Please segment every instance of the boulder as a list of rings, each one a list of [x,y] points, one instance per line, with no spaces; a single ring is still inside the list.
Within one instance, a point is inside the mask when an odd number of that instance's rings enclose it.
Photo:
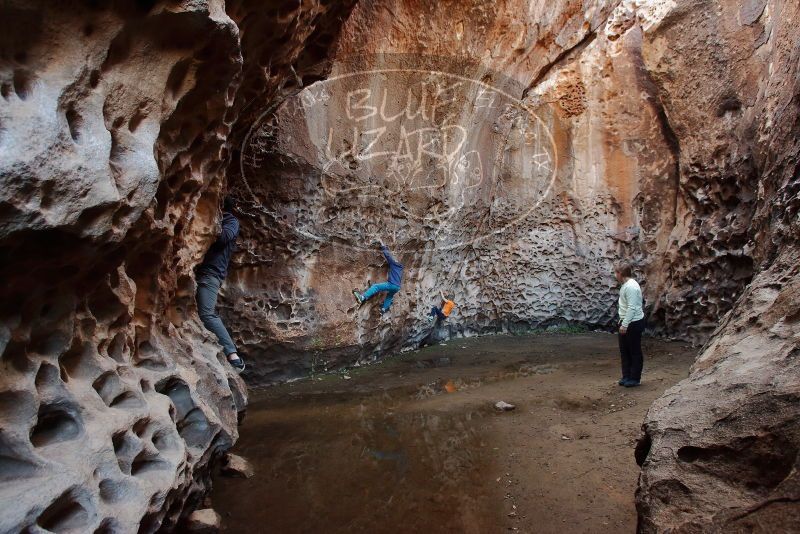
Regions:
[[[195,510],[187,518],[184,527],[185,532],[193,534],[216,534],[220,531],[221,523],[221,516],[214,510],[210,508]]]
[[[227,453],[224,458],[221,468],[221,473],[225,476],[231,477],[248,478],[252,477],[255,473],[252,466],[248,460],[238,455],[230,453]]]

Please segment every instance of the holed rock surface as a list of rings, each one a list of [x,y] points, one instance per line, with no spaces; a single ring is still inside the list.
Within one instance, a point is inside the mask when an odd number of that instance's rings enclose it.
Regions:
[[[688,379],[669,391],[650,411],[637,455],[644,467],[637,496],[642,530],[702,531],[791,526],[797,512],[798,411],[797,324],[798,192],[799,6],[787,0],[538,0],[416,2],[412,0],[265,2],[249,0],[70,2],[69,6],[14,0],[0,6],[0,360],[0,502],[0,531],[151,531],[171,529],[198,504],[207,488],[210,464],[236,439],[237,414],[246,406],[246,389],[196,318],[193,268],[215,235],[218,198],[228,184],[241,202],[242,241],[220,303],[237,342],[250,352],[255,382],[270,382],[364,361],[413,346],[428,332],[423,316],[443,288],[460,304],[441,337],[571,323],[607,326],[614,318],[613,260],[627,256],[640,266],[652,324],[660,332],[710,340]],[[406,267],[406,280],[387,321],[379,321],[372,304],[357,311],[349,291],[386,275],[373,241],[385,239]]]
[[[667,391],[651,408],[644,423],[645,434],[637,449],[637,460],[643,465],[636,498],[642,532],[793,532],[800,526],[800,275],[800,218],[800,5],[794,2],[760,0],[744,2],[679,2],[661,24],[646,33],[644,58],[657,84],[680,146],[682,188],[695,194],[684,197],[687,211],[681,225],[684,242],[671,263],[673,272],[689,272],[699,283],[685,298],[704,298],[700,282],[714,281],[707,270],[713,261],[730,262],[745,271],[751,262],[759,271],[721,322],[692,369],[690,377]]]
[[[230,278],[226,316],[251,353],[263,355],[252,379],[269,382],[372,359],[416,345],[431,327],[424,317],[438,298],[439,288],[453,294],[459,306],[441,336],[507,331],[561,324],[609,325],[614,313],[613,261],[624,254],[640,259],[648,273],[648,295],[657,302],[667,282],[662,270],[675,222],[677,160],[663,127],[655,87],[643,69],[640,32],[630,31],[615,43],[603,34],[613,7],[599,1],[583,10],[578,2],[461,2],[457,10],[447,4],[387,1],[358,4],[342,30],[329,79],[306,88],[252,127],[251,135],[243,140],[241,161],[230,169],[230,179],[246,208],[243,251]],[[390,321],[380,321],[373,305],[357,310],[349,290],[385,278],[385,265],[373,242],[382,238],[406,266],[404,287],[395,299]]]
[[[291,83],[307,61],[317,65],[329,42],[331,23],[346,15],[346,5],[305,2],[266,7],[260,2],[187,1],[37,2],[11,0],[0,4],[0,278],[0,503],[0,532],[167,532],[201,502],[209,487],[211,465],[237,438],[237,419],[246,406],[246,386],[225,361],[214,338],[198,322],[194,301],[194,268],[214,238],[231,134],[248,101],[237,90],[258,87],[268,99]],[[269,43],[259,33],[267,28],[280,45]]]
[[[612,263],[623,256],[639,263],[654,329],[703,341],[752,275],[751,252],[738,250],[754,206],[748,189],[733,214],[725,202],[708,202],[702,226],[692,203],[707,184],[681,179],[681,148],[666,111],[661,90],[643,55],[643,33],[669,13],[662,3],[498,2],[423,3],[386,0],[357,5],[343,28],[328,80],[307,87],[256,123],[241,144],[241,158],[229,170],[231,182],[246,206],[245,243],[230,281],[226,316],[251,353],[263,355],[253,380],[274,381],[375,358],[415,346],[430,328],[424,317],[437,300],[440,287],[453,295],[459,306],[439,337],[510,331],[564,324],[606,327],[614,320],[615,288]],[[356,311],[350,290],[385,277],[384,261],[371,245],[377,239],[384,239],[406,265],[406,285],[396,298],[390,322],[380,322],[373,308]],[[738,190],[725,190],[729,203],[736,202]],[[713,245],[697,243],[699,231]]]
[[[254,379],[272,381],[373,358],[414,344],[425,331],[423,317],[440,287],[455,294],[459,307],[443,335],[463,335],[568,321],[602,325],[612,320],[614,296],[610,262],[620,256],[636,259],[643,275],[651,323],[658,331],[709,342],[689,379],[674,388],[651,409],[637,456],[644,465],[637,499],[643,531],[707,531],[737,529],[789,530],[797,518],[798,399],[797,336],[798,76],[798,5],[782,1],[658,1],[514,3],[498,2],[419,3],[388,0],[357,5],[343,30],[329,80],[310,87],[286,101],[244,141],[241,164],[231,169],[232,181],[246,203],[245,248],[230,285],[234,297],[225,310],[240,336],[255,353],[267,355]],[[370,244],[378,237],[388,241],[408,268],[405,288],[397,297],[389,324],[351,303],[349,289],[384,277],[384,263]],[[525,137],[527,124],[543,125],[553,142],[547,155],[556,172],[540,197],[535,175],[519,162],[541,162]],[[441,94],[441,124],[427,124],[415,111]],[[487,86],[506,92],[504,110],[479,110]],[[478,184],[469,181],[473,152],[491,169]],[[462,76],[469,83],[450,90],[433,71]],[[446,148],[459,128],[469,134],[450,160]],[[507,225],[519,198],[536,208]],[[408,134],[429,128],[439,132],[422,143]],[[448,168],[440,174],[414,174],[419,169],[438,169],[443,158]],[[413,188],[436,183],[427,195],[419,195]],[[434,154],[435,140],[445,147],[441,158]]]
[[[798,251],[796,245],[780,253],[769,268],[755,278],[693,367],[690,377],[670,389],[650,408],[643,427],[645,432],[637,446],[636,455],[642,469],[637,492],[637,504],[641,532],[795,532],[800,521],[800,340],[800,268],[797,261]]]

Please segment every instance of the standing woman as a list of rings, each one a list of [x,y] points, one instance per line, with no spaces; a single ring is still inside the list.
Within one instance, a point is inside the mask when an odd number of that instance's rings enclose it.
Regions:
[[[645,325],[643,306],[643,298],[640,286],[632,277],[632,268],[630,264],[621,264],[615,268],[616,279],[621,285],[618,303],[619,323],[619,332],[618,337],[621,356],[622,377],[617,384],[627,387],[635,387],[640,385],[641,376],[643,365],[643,357],[641,345],[641,340]]]

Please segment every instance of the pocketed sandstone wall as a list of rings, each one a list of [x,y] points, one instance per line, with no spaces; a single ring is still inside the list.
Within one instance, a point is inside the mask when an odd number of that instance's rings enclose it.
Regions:
[[[599,1],[583,7],[579,2],[494,2],[427,3],[390,1],[359,4],[345,25],[333,61],[330,79],[306,88],[255,124],[243,144],[243,159],[230,169],[231,183],[245,204],[244,247],[230,281],[226,316],[251,352],[260,356],[253,380],[269,382],[372,359],[415,346],[430,328],[425,316],[442,288],[453,295],[459,307],[440,336],[469,335],[569,324],[607,327],[614,319],[613,262],[623,256],[639,263],[651,309],[661,310],[669,296],[667,264],[678,214],[678,153],[659,96],[642,57],[642,29],[634,19],[620,29],[614,6]],[[396,298],[389,321],[380,321],[373,305],[357,311],[350,290],[385,278],[384,260],[371,244],[382,238],[406,265],[405,286]],[[448,155],[440,159],[426,150],[441,141]],[[672,334],[683,328],[661,320],[655,326]],[[424,116],[427,105],[439,116]],[[704,313],[688,306],[684,314]]]
[[[0,516],[0,530],[167,531],[205,494],[212,459],[235,440],[237,415],[246,404],[245,390],[195,316],[193,270],[215,233],[219,195],[228,186],[241,201],[242,241],[220,305],[235,337],[249,353],[253,382],[265,383],[378,358],[412,346],[427,332],[423,316],[442,287],[460,303],[444,335],[467,335],[571,323],[605,326],[613,320],[612,260],[627,256],[638,263],[655,329],[709,343],[688,378],[651,408],[637,454],[644,467],[637,496],[642,530],[785,529],[795,520],[798,437],[797,301],[798,115],[798,5],[782,0],[653,0],[532,2],[412,1],[270,3],[222,0],[189,2],[46,3],[6,2],[0,10],[0,300],[0,501],[16,503]],[[356,310],[349,290],[383,278],[386,266],[370,243],[384,238],[407,266],[406,283],[386,323],[368,307]],[[377,119],[353,114],[352,91],[369,90],[362,112],[386,94],[390,110],[439,96],[439,118]],[[377,126],[389,136],[375,146]],[[370,73],[335,82],[353,71]]]
[[[246,406],[246,386],[225,362],[217,344],[197,321],[192,270],[215,235],[217,211],[232,128],[245,103],[236,90],[258,85],[268,96],[285,82],[293,63],[313,41],[316,25],[347,5],[276,6],[268,10],[258,3],[190,2],[19,2],[5,2],[0,9],[0,308],[0,476],[0,531],[150,532],[171,529],[208,491],[211,463],[237,439],[237,418]],[[252,80],[249,46],[243,59],[243,36],[254,26],[271,27],[275,36],[291,35],[283,48],[260,50],[259,61],[283,65],[283,70]],[[237,25],[226,10],[249,23]]]
[[[739,282],[752,264],[757,273],[722,319],[686,379],[672,388],[650,408],[637,454],[642,470],[637,497],[642,532],[679,531],[725,532],[736,531],[788,532],[796,529],[800,515],[797,468],[800,457],[800,373],[797,358],[800,344],[798,279],[798,229],[800,82],[799,6],[795,2],[757,1],[749,2],[678,2],[664,22],[647,33],[643,57],[658,85],[681,149],[682,219],[677,233],[678,247],[671,259],[672,273],[694,282],[675,294],[676,300],[700,302],[700,306],[720,306],[706,287],[711,283],[723,289]],[[728,272],[726,280],[716,278]]]

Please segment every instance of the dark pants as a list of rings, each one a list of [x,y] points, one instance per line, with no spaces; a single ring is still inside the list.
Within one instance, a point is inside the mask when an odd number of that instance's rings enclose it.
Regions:
[[[621,357],[622,374],[622,378],[636,381],[640,381],[643,367],[643,355],[641,345],[641,340],[643,332],[645,328],[645,318],[630,323],[625,334],[618,334],[619,345]]]
[[[435,316],[436,318],[430,330],[420,343],[419,348],[422,348],[428,345],[432,345],[436,340],[440,324],[447,318],[444,316],[439,308],[433,307],[431,311],[430,316]]]
[[[433,306],[429,315],[429,316],[433,317],[437,317],[438,321],[444,321],[446,318],[442,311],[439,307]]]
[[[196,298],[199,316],[205,328],[215,334],[223,348],[225,355],[227,356],[238,351],[222,321],[215,309],[218,295],[222,282],[220,279],[213,275],[205,273],[201,273],[197,275],[197,289]]]

